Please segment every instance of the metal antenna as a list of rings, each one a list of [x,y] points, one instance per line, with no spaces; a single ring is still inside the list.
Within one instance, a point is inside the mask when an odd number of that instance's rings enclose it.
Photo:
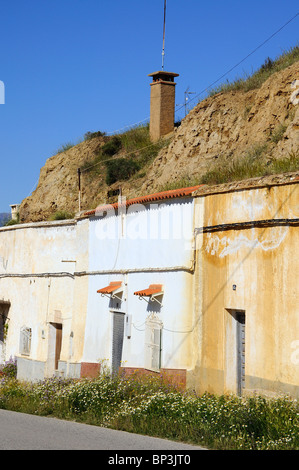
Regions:
[[[165,30],[166,14],[166,0],[164,0],[164,16],[163,33],[163,39],[162,56],[162,70],[164,70],[164,64],[165,48]]]
[[[185,108],[185,118],[187,114],[187,109],[188,99],[189,101],[188,95],[197,93],[195,92],[193,92],[189,91],[189,85],[188,88],[185,90],[184,95],[184,103],[182,104],[178,104],[175,106],[184,106]]]
[[[189,86],[184,93],[185,97],[185,117],[187,113],[187,106],[188,102],[187,104],[189,97],[188,99],[188,95],[197,93],[195,92],[193,92],[189,91]]]

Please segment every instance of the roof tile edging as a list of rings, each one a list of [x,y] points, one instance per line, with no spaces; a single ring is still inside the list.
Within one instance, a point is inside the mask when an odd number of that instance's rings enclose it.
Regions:
[[[170,190],[161,192],[129,199],[122,203],[117,202],[112,204],[104,204],[99,206],[95,209],[85,212],[82,216],[94,216],[98,212],[103,212],[115,209],[122,207],[126,207],[130,206],[134,204],[142,204],[151,202],[164,200],[171,199],[193,195],[192,194],[196,191],[203,185],[197,185],[192,187]]]
[[[259,187],[263,187],[289,184],[299,182],[299,177],[298,172],[290,172],[289,174],[281,175],[271,175],[263,177],[253,178],[246,180],[210,186],[206,184],[202,184],[190,187],[164,191],[134,198],[129,199],[122,203],[117,202],[112,204],[103,204],[92,210],[84,212],[81,217],[95,216],[97,212],[105,212],[111,210],[115,210],[121,207],[127,207],[134,204],[140,204],[188,196],[201,196],[235,191],[247,189],[256,189]],[[283,177],[287,180],[277,181],[279,177]]]

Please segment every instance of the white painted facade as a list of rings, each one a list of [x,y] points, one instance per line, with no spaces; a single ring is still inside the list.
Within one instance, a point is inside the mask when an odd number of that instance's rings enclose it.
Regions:
[[[146,351],[145,332],[146,322],[153,314],[162,325],[161,366],[167,368],[191,368],[186,351],[193,322],[192,314],[188,312],[182,315],[189,301],[190,291],[189,283],[192,282],[192,270],[194,261],[193,236],[193,222],[194,202],[191,198],[147,205],[132,206],[121,214],[113,214],[100,218],[90,219],[89,240],[89,271],[95,273],[89,276],[89,293],[84,344],[83,362],[105,361],[111,366],[111,349],[113,329],[113,312],[120,312],[129,317],[130,331],[124,334],[122,363],[125,367],[142,368],[147,366],[145,358]],[[162,284],[164,293],[159,300],[162,304],[141,299],[133,293],[146,288],[153,284]],[[120,300],[98,294],[97,290],[115,281],[123,281],[123,293]]]
[[[199,392],[224,393],[239,393],[239,365],[243,363],[242,376],[242,393],[286,393],[299,397],[298,340],[298,258],[295,253],[298,242],[298,180],[290,178],[290,183],[241,188],[212,193],[192,189],[188,194],[177,192],[172,199],[163,193],[137,205],[138,200],[126,205],[111,206],[107,213],[101,208],[87,213],[75,220],[14,225],[0,229],[0,362],[16,356],[18,363],[18,379],[37,380],[54,374],[69,377],[96,376],[103,364],[115,372],[121,367],[125,373],[155,371],[178,384],[193,388]],[[242,314],[245,320],[243,348],[237,350]],[[121,281],[114,293],[102,294],[97,291]],[[151,286],[158,286],[156,299],[142,295]]]
[[[72,327],[74,294],[74,274],[77,264],[76,259],[80,259],[79,248],[77,241],[77,224],[73,221],[27,224],[0,228],[0,256],[2,260],[0,264],[0,301],[9,303],[6,322],[7,328],[7,336],[0,346],[7,361],[11,357],[16,357],[18,361],[18,370],[20,378],[29,379],[41,379],[45,376],[53,375],[55,368],[53,361],[55,345],[51,343],[52,331],[53,324],[63,324],[64,339],[69,335]],[[26,328],[30,333],[30,353],[20,355],[20,338],[22,328]],[[62,355],[67,355],[67,341],[63,340],[61,351]]]
[[[190,332],[195,321],[189,308],[194,262],[193,227],[194,213],[194,201],[191,197],[169,201],[132,206],[117,213],[111,212],[104,216],[98,212],[96,216],[78,220],[17,225],[0,229],[0,300],[10,303],[7,322],[8,330],[6,341],[2,344],[3,358],[16,357],[18,361],[18,376],[22,379],[38,379],[58,373],[67,376],[80,377],[82,363],[92,365],[103,363],[112,368],[113,316],[115,311],[123,314],[124,330],[121,365],[134,368],[157,368],[149,363],[146,341],[146,328],[150,319],[161,329],[160,367],[185,369],[190,368]],[[134,292],[148,288],[150,284],[162,284],[163,294],[153,303],[147,298],[140,299]],[[123,281],[121,300],[98,294],[97,290],[119,280]],[[31,335],[30,354],[20,354],[21,329],[28,328]],[[62,343],[58,362],[55,368],[56,325],[62,326]]]

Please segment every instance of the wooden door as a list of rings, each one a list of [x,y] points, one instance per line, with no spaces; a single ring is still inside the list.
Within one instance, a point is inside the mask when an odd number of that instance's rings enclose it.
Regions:
[[[58,370],[58,362],[60,358],[62,342],[62,324],[55,323],[56,332],[56,336],[55,353],[55,370]]]

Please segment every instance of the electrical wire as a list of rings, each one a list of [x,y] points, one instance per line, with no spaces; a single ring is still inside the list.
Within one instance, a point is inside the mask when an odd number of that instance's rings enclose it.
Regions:
[[[154,143],[136,150],[121,155],[121,156],[108,159],[104,160],[102,160],[86,168],[82,169],[81,168],[81,173],[85,172],[94,167],[102,164],[106,162],[114,160],[121,159],[132,154],[134,154],[148,148],[152,147],[156,145],[156,143]]]
[[[262,47],[268,42],[289,24],[299,15],[299,11],[283,25],[259,45],[236,64],[212,83],[197,94],[191,99],[190,98],[189,103],[197,98],[202,94],[212,87],[232,71],[245,61],[258,50]],[[127,128],[131,128],[144,122],[148,121],[150,117],[148,117],[143,120],[114,131],[107,133],[107,135],[112,135],[118,133],[123,130]],[[181,107],[176,110],[176,112],[185,107],[185,103]]]
[[[213,87],[217,83],[241,64],[245,61],[258,50],[262,47],[281,31],[299,15],[299,11],[297,13],[259,45],[236,64],[223,74],[220,77],[189,100],[188,104],[193,101],[209,89]],[[89,170],[94,167],[102,164],[109,161],[123,158],[132,154],[136,153],[136,151],[132,151],[124,154],[119,157],[103,160],[81,170],[81,174]],[[110,135],[112,135],[120,132],[121,130],[139,125],[143,122],[148,121],[149,118],[147,118],[134,124],[130,126],[129,125],[119,130],[108,133]],[[153,143],[138,150],[140,151],[152,147],[157,144]],[[176,113],[182,109],[186,105],[184,104],[176,110]]]
[[[262,47],[276,35],[296,18],[299,14],[299,11],[290,19],[283,25],[265,40],[258,46],[248,54],[245,57],[223,74],[220,77],[189,100],[189,103],[196,99],[202,94],[212,87],[227,75],[241,64]],[[136,123],[132,125],[123,127],[123,128],[116,131],[109,132],[108,134],[111,135],[118,133],[122,130],[133,127],[143,122],[148,121],[149,117],[143,120]],[[113,159],[107,159],[90,166],[80,171],[85,172],[94,167],[101,164]],[[135,151],[124,154],[122,157],[117,158],[122,158],[137,152]],[[151,145],[141,148],[140,151],[144,149],[149,148],[156,144],[151,144]],[[175,111],[177,112],[183,108],[186,105],[184,104]]]
[[[182,331],[178,330],[174,330],[166,328],[163,325],[162,329],[166,331],[174,333],[187,334],[193,332],[196,325],[196,323],[190,330]]]
[[[133,124],[125,126],[124,127],[117,130],[116,130],[106,133],[106,135],[112,135],[117,134],[124,130],[125,129],[134,129],[134,127],[135,127],[141,124],[141,123],[148,122],[150,118],[150,116],[138,122],[136,122]]]
[[[298,12],[290,19],[276,31],[253,50],[245,57],[240,61],[223,74],[216,80],[214,82],[204,89],[191,99],[190,98],[189,103],[197,98],[202,94],[212,87],[227,75],[241,64],[246,60],[252,55],[269,41],[283,29],[296,18],[299,14],[299,12]],[[181,107],[176,110],[178,111],[184,107],[186,105],[182,105]]]
[[[248,54],[241,60],[218,78],[204,89],[189,100],[189,103],[193,101],[206,91],[211,88],[222,79],[245,61],[258,50],[262,47],[281,31],[296,18],[299,14],[298,12],[277,30]],[[148,117],[143,120],[114,131],[107,133],[107,135],[112,135],[116,134],[125,129],[133,127],[149,120],[150,117]],[[181,107],[176,110],[176,112],[185,107],[185,103]]]

